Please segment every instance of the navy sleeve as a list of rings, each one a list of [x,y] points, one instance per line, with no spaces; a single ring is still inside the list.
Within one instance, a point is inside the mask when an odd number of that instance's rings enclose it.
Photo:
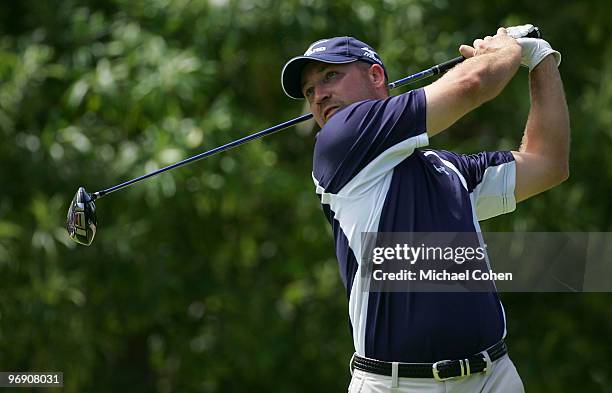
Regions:
[[[352,180],[366,182],[393,168],[411,154],[415,148],[427,145],[428,141],[426,130],[426,101],[423,89],[419,89],[382,100],[370,100],[354,103],[335,113],[318,134],[314,150],[313,175],[315,182],[328,192],[337,193]],[[364,171],[368,165],[376,166],[376,170]],[[360,174],[362,175],[360,179],[354,179]]]
[[[516,201],[514,195],[516,169],[514,157],[510,151],[481,152],[476,154],[464,155],[446,151],[436,151],[438,156],[452,165],[462,176],[467,190],[474,199],[478,219],[482,220],[512,211],[516,208]]]

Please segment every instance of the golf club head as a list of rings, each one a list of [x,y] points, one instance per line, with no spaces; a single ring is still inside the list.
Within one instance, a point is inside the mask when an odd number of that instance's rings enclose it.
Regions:
[[[70,205],[67,216],[67,221],[66,223],[69,237],[77,243],[89,246],[93,241],[95,234],[96,234],[97,222],[95,211],[95,205],[92,198],[83,187],[80,187],[74,197]]]

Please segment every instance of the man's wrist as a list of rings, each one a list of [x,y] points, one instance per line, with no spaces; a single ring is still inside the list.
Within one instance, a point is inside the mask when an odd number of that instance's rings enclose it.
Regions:
[[[512,52],[512,59],[520,65],[522,57],[522,48],[518,42],[516,42],[516,45],[512,45],[510,48]]]
[[[503,48],[499,50],[496,55],[501,60],[505,63],[514,66],[517,68],[521,65],[522,54],[522,50],[521,46],[517,43],[516,45],[510,45]]]
[[[550,53],[539,63],[532,69],[530,73],[539,72],[548,72],[552,70],[558,70],[557,61],[556,56],[552,53]]]

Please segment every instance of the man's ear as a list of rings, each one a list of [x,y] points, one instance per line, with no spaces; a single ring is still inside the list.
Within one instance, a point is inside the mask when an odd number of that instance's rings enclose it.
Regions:
[[[371,81],[376,88],[382,87],[386,87],[385,84],[385,76],[384,69],[378,64],[372,64],[370,68],[369,67],[368,75]]]

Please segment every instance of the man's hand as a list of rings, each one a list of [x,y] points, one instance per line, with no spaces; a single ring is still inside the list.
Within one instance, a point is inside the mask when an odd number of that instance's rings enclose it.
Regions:
[[[521,64],[529,68],[529,73],[546,57],[552,54],[555,59],[556,65],[559,66],[561,59],[561,54],[552,48],[548,42],[542,39],[532,38],[520,38],[516,41],[521,45],[522,51],[522,57]]]
[[[505,28],[502,27],[497,30],[497,34],[493,36],[487,36],[483,39],[477,39],[473,42],[473,46],[465,45],[461,45],[459,49],[462,56],[469,58],[485,54],[496,53],[504,50],[516,54],[521,54],[521,48],[515,39],[509,36]]]
[[[517,38],[527,35],[534,25],[526,24],[528,25],[515,26],[507,28],[499,28],[497,33],[494,37],[488,36],[483,39],[478,39],[474,41],[473,46],[462,45],[459,50],[464,57],[468,58],[487,53],[493,53],[507,46],[512,45],[512,40],[521,46],[521,65],[528,67],[530,72],[547,56],[553,54],[558,67],[561,61],[561,54],[553,49],[547,41],[539,38]]]

